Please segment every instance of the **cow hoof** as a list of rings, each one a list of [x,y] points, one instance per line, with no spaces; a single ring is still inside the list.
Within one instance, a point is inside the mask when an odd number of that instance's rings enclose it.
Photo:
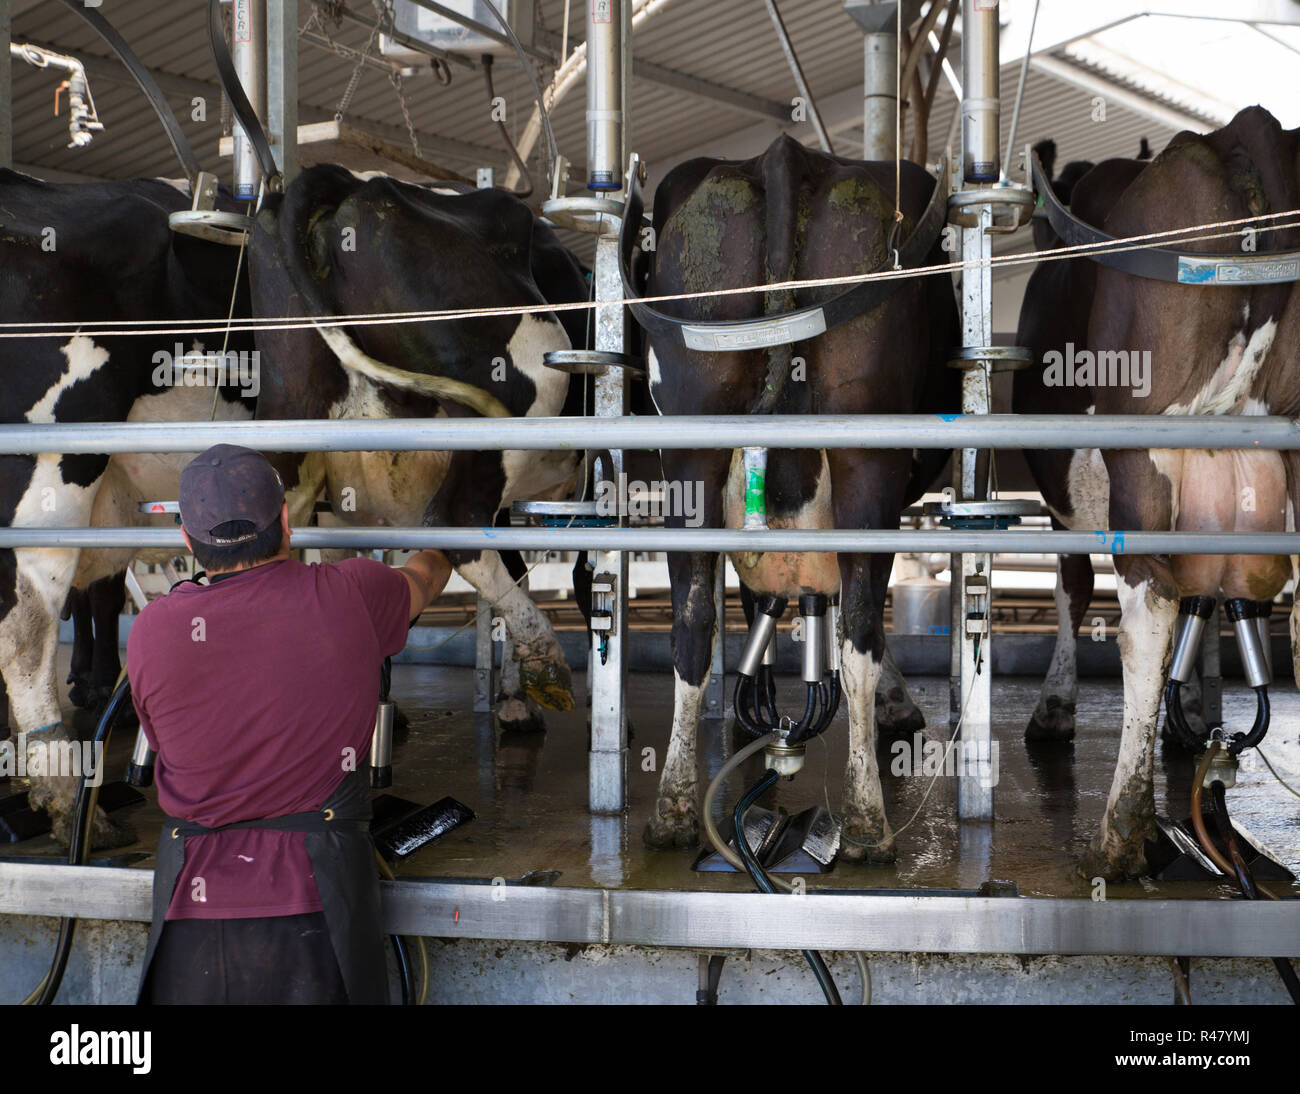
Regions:
[[[517,697],[498,700],[497,713],[498,726],[503,732],[532,734],[544,732],[546,728],[544,719],[540,711],[532,710],[524,700]]]
[[[135,843],[138,838],[134,828],[129,824],[115,820],[97,807],[92,827],[90,847],[92,851],[115,849]],[[51,836],[62,846],[66,848],[70,845],[72,819],[74,810],[71,803],[65,805],[51,802],[44,807],[51,820]]]
[[[1074,702],[1066,702],[1056,697],[1052,697],[1040,703],[1032,715],[1025,732],[1025,740],[1030,741],[1068,742],[1074,739],[1076,727]]]
[[[576,705],[572,691],[571,675],[567,666],[550,661],[541,662],[521,663],[520,670],[521,684],[527,696],[544,709],[556,711],[574,711]]]
[[[1144,848],[1140,840],[1136,847],[1131,843],[1116,843],[1104,848],[1095,840],[1080,859],[1078,870],[1081,877],[1090,882],[1100,878],[1108,882],[1119,882],[1137,879],[1147,875],[1149,871]]]
[[[863,814],[847,814],[842,819],[841,837],[839,857],[846,861],[868,865],[886,865],[894,863],[897,858],[897,849],[895,840],[887,825],[878,821],[874,822]]]
[[[643,833],[643,842],[650,848],[660,850],[689,849],[699,844],[699,826],[693,798],[660,798],[656,810],[648,821]]]
[[[95,698],[92,689],[87,681],[70,677],[67,682],[71,685],[68,693],[70,702],[79,709],[88,709],[92,704]]]
[[[875,715],[877,732],[887,737],[904,737],[923,730],[926,724],[924,714],[901,689],[894,689],[887,695],[877,694],[875,698]]]

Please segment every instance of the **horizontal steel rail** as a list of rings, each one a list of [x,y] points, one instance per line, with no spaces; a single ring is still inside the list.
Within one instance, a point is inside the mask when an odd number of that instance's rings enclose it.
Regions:
[[[916,894],[820,894],[813,888],[803,897],[746,893],[493,886],[407,878],[382,884],[384,924],[387,932],[434,937],[699,948],[832,949],[894,952],[1253,957],[1296,955],[1300,942],[1300,902],[980,897]],[[37,864],[0,860],[0,914],[49,916],[72,915],[88,919],[148,922],[152,870]]]
[[[1300,554],[1300,533],[1083,531],[839,530],[770,529],[764,530],[647,527],[625,528],[473,528],[360,526],[293,529],[292,544],[296,548],[491,550],[539,550],[562,551],[609,550],[640,552],[685,551],[719,552],[776,551],[855,553],[941,552],[946,553],[1105,554],[1283,555]],[[178,527],[32,527],[0,528],[0,549],[45,547],[185,549]]]
[[[0,455],[202,451],[214,443],[240,444],[265,451],[437,451],[639,449],[715,449],[761,446],[785,448],[933,449],[1186,448],[1300,450],[1300,423],[1288,418],[1255,416],[1073,415],[791,415],[787,416],[728,416],[400,419],[105,423],[27,423],[0,425]]]

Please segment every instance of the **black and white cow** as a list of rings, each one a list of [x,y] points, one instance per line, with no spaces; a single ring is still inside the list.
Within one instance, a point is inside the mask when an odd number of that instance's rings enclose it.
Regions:
[[[255,315],[296,317],[568,303],[588,299],[588,284],[581,266],[519,199],[496,189],[449,193],[323,164],[303,171],[282,196],[266,202],[249,252]],[[583,344],[587,313],[579,310],[429,322],[262,331],[257,339],[266,367],[257,416],[268,418],[387,418],[485,416],[552,416],[582,412],[583,385],[542,364],[544,352]],[[299,522],[323,490],[341,520],[366,525],[440,525],[484,527],[513,502],[571,491],[578,465],[577,452],[341,452],[271,455],[287,484],[292,521]],[[526,727],[536,723],[524,697],[547,709],[573,710],[570,672],[548,620],[516,584],[496,552],[451,552],[455,567],[504,617],[520,667],[520,689],[497,709],[503,727]]]
[[[1017,375],[1016,410],[1109,414],[1296,415],[1300,410],[1300,291],[1294,283],[1204,287],[1140,278],[1112,268],[1074,261],[1046,264],[1032,276],[1023,307],[1020,337],[1038,353],[1067,353],[1066,341],[1093,371],[1070,386],[1048,382],[1049,372],[1030,368]],[[1082,529],[1276,531],[1291,529],[1300,495],[1300,452],[1135,450],[1079,450],[1030,462],[1045,497],[1063,525]],[[1082,865],[1086,876],[1131,877],[1145,873],[1144,840],[1154,835],[1153,755],[1155,734],[1180,596],[1228,596],[1263,602],[1277,595],[1292,569],[1286,556],[1114,556],[1122,618],[1119,640],[1124,672],[1124,714],[1118,761],[1100,830]],[[1300,208],[1300,130],[1284,131],[1267,111],[1253,106],[1210,135],[1179,133],[1152,162],[1107,160],[1079,179],[1073,190],[1072,213],[1117,238]],[[1258,252],[1300,250],[1300,230],[1258,232]],[[1177,244],[1184,253],[1231,251],[1221,239]],[[1292,609],[1293,657],[1300,616]]]
[[[7,322],[75,324],[92,331],[106,322],[187,321],[225,318],[231,305],[238,256],[235,249],[170,232],[167,214],[191,206],[184,189],[163,179],[54,185],[11,171],[0,171],[0,313]],[[173,383],[176,336],[115,333],[0,339],[0,420],[8,423],[138,421],[248,418],[252,414],[238,386],[216,387]],[[0,662],[19,734],[41,730],[40,740],[64,739],[56,675],[58,620],[70,590],[122,571],[133,552],[65,549],[0,550]],[[172,496],[185,455],[0,455],[0,524],[17,527],[137,524],[149,521],[138,513],[139,500]],[[74,780],[70,778],[33,776],[30,802],[49,811],[55,835],[65,839]],[[128,838],[101,814],[94,827],[95,846],[109,846]],[[252,349],[246,336],[232,335],[226,348],[235,353]],[[236,314],[249,314],[246,281],[235,299]]]
[[[655,296],[876,270],[884,261],[894,208],[894,165],[833,158],[782,136],[762,155],[746,161],[695,159],[672,169],[656,189],[654,218],[657,246],[651,291]],[[947,276],[908,280],[894,294],[865,314],[808,341],[773,350],[703,353],[654,337],[649,357],[650,390],[661,414],[748,414],[761,404],[771,413],[910,413],[954,407],[957,375],[943,365],[958,340],[952,282]],[[793,598],[809,592],[841,595],[842,674],[850,725],[849,759],[844,782],[844,852],[849,858],[889,861],[897,853],[884,808],[876,751],[876,692],[886,654],[882,615],[892,556],[771,553],[732,556],[740,578],[750,590]],[[930,452],[919,468],[911,451],[782,449],[776,436],[768,456],[766,490],[767,519],[771,528],[897,528],[902,509],[930,483],[945,455]],[[674,718],[656,804],[644,837],[653,846],[687,846],[696,841],[698,785],[696,739],[715,626],[713,583],[718,555],[701,553],[669,553],[673,608]],[[663,451],[663,479],[703,486],[702,526],[741,527],[743,494],[739,451]],[[754,319],[826,301],[836,289],[705,298],[663,305],[665,311],[684,320]],[[904,161],[901,171],[904,240],[930,199],[935,182],[920,166]],[[928,261],[945,261],[937,240]]]

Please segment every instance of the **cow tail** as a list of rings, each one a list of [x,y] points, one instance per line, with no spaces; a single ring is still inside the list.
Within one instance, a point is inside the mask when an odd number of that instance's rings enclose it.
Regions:
[[[801,185],[803,180],[801,146],[790,138],[780,142],[764,159],[765,222],[766,232],[766,281],[772,283],[793,280],[797,242],[796,233]],[[793,351],[790,344],[768,347],[768,363],[763,388],[750,413],[771,413],[789,378]],[[764,293],[764,317],[778,315],[794,310],[796,303],[794,290],[786,290]]]

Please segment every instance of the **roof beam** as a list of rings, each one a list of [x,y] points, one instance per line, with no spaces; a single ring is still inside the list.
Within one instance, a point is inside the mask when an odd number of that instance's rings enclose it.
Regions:
[[[1083,67],[1056,56],[1033,56],[1031,66],[1047,75],[1114,103],[1177,131],[1188,130],[1199,133],[1205,133],[1225,123],[1227,119],[1208,119],[1203,116],[1185,111],[1138,93],[1120,83],[1100,76]]]

